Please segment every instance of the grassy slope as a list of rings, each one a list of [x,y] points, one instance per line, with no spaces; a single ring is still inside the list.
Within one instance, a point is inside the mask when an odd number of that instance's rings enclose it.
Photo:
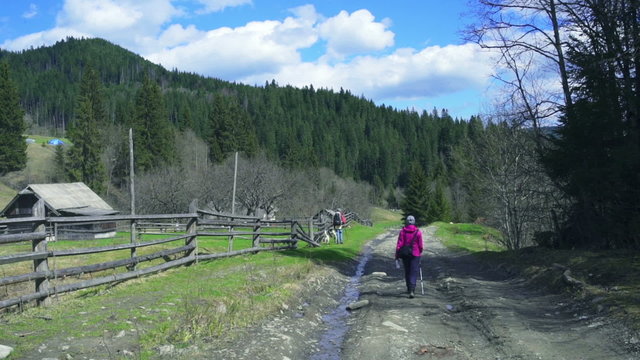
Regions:
[[[188,267],[173,269],[163,273],[123,283],[113,287],[102,286],[64,296],[64,300],[46,308],[31,308],[19,314],[6,315],[1,318],[0,335],[4,345],[14,346],[16,350],[11,358],[19,358],[26,352],[62,332],[68,337],[78,338],[104,336],[104,330],[114,333],[134,327],[138,329],[141,358],[154,358],[152,348],[160,344],[187,344],[222,335],[229,336],[229,330],[259,321],[269,314],[279,310],[283,303],[288,302],[309,279],[322,271],[322,265],[353,261],[357,257],[365,243],[390,227],[397,227],[400,223],[400,215],[377,209],[372,216],[374,227],[354,225],[346,229],[344,245],[329,244],[316,249],[302,245],[298,250],[255,254],[204,262]]]
[[[28,159],[26,168],[20,171],[13,172],[6,175],[0,179],[0,209],[7,205],[21,188],[27,184],[40,183],[49,183],[54,173],[54,169],[55,147],[46,143],[54,137],[48,137],[32,135],[25,135],[25,137],[36,140],[35,143],[27,145],[27,153]],[[64,143],[68,143],[68,140],[63,138]]]
[[[486,234],[495,234],[495,230],[477,225],[435,223],[439,228],[437,235],[448,248],[473,252],[484,261],[494,265],[498,265],[528,277],[533,281],[554,291],[565,291],[593,306],[596,310],[608,309],[611,314],[635,329],[640,329],[640,253],[636,251],[624,250],[597,251],[577,250],[555,250],[533,247],[510,251],[500,249],[499,245],[489,246],[489,251],[485,251],[485,242]],[[567,267],[570,271],[572,277],[584,283],[584,287],[577,288],[564,283],[562,275]],[[465,232],[464,238],[459,236]]]

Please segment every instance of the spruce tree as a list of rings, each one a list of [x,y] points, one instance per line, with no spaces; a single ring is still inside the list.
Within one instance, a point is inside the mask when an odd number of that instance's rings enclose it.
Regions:
[[[427,224],[433,220],[430,214],[430,210],[432,198],[432,194],[426,174],[422,167],[418,162],[414,162],[410,167],[408,178],[408,185],[406,189],[404,198],[401,204],[401,208],[404,219],[409,215],[413,215],[416,219],[416,225],[420,226]]]
[[[438,220],[448,222],[451,220],[451,207],[445,191],[445,187],[442,181],[436,181],[435,193],[433,197],[433,207],[431,212],[430,217],[433,222]]]
[[[80,95],[74,119],[69,127],[68,136],[74,145],[69,149],[66,163],[67,167],[67,176],[70,181],[82,181],[90,188],[98,193],[104,192],[105,186],[106,172],[100,156],[102,149],[100,136],[96,129],[96,120],[93,111],[93,105],[90,98]]]
[[[0,176],[9,172],[23,169],[26,165],[27,159],[26,150],[27,146],[23,134],[26,127],[24,121],[24,112],[20,105],[18,92],[14,84],[9,77],[9,65],[4,61],[0,66],[0,130],[0,166]]]
[[[210,157],[213,162],[219,162],[223,160],[230,154],[236,151],[243,152],[249,156],[256,155],[258,146],[255,131],[251,125],[247,112],[230,99],[218,93],[214,98],[211,111],[209,117],[209,122],[210,130],[207,138],[210,148]]]
[[[65,150],[63,146],[56,146],[55,151],[55,156],[54,161],[56,168],[53,178],[53,182],[66,182],[67,178],[66,169],[67,169],[66,158]]]
[[[167,163],[172,163],[175,158],[175,145],[173,132],[168,117],[165,106],[162,92],[158,84],[145,77],[143,83],[136,96],[133,122],[132,126],[133,130],[134,152],[136,170],[143,172]]]

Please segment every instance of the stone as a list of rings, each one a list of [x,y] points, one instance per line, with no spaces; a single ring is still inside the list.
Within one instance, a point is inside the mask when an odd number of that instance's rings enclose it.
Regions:
[[[4,359],[8,357],[14,349],[12,347],[3,345],[0,345],[0,359]]]
[[[366,300],[362,300],[351,303],[352,304],[347,305],[346,309],[349,310],[355,310],[363,307],[369,305],[369,301],[365,299]]]
[[[408,332],[408,330],[390,321],[385,321],[381,324],[384,326],[386,326],[398,331],[404,332]]]
[[[174,345],[163,345],[158,348],[159,353],[161,356],[168,355],[172,354],[173,353],[175,349]]]

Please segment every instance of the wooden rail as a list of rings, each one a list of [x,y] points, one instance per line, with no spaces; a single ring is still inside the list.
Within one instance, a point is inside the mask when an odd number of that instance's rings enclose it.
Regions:
[[[0,221],[0,246],[31,242],[32,251],[0,255],[0,266],[33,260],[33,271],[1,277],[0,286],[17,286],[22,283],[32,282],[36,285],[34,292],[19,295],[5,290],[5,299],[0,294],[0,309],[28,304],[33,301],[46,305],[50,300],[51,296],[114,282],[126,280],[176,267],[204,261],[264,251],[295,249],[301,240],[312,246],[320,246],[318,236],[331,226],[330,217],[318,215],[312,219],[271,221],[253,217],[215,213],[208,211],[198,210],[193,202],[189,213],[179,214],[92,216],[57,217],[44,217],[44,204],[39,202],[34,209],[35,217],[4,220]],[[48,249],[49,242],[55,240],[55,231],[58,225],[72,226],[101,223],[119,223],[130,230],[128,242],[114,245],[72,248],[68,249]],[[127,257],[98,263],[77,265],[59,269],[55,267],[62,258],[85,257],[89,255],[129,250]],[[198,239],[227,239],[227,251],[213,253],[198,245]],[[250,248],[237,249],[233,243],[238,239],[250,239]],[[19,225],[20,229],[31,228],[31,232],[13,234],[9,231]],[[150,253],[142,254],[138,250],[149,247]],[[353,214],[347,213],[348,221],[354,219]],[[154,249],[158,245],[171,248]],[[157,238],[142,240],[150,235]],[[98,274],[97,278],[91,278],[91,274]],[[148,267],[138,268],[146,263]],[[99,275],[105,271],[110,273]]]

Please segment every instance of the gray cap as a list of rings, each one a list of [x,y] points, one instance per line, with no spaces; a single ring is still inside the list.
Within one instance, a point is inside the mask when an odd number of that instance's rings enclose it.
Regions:
[[[408,216],[407,216],[406,220],[406,224],[411,225],[415,225],[415,220],[414,216],[410,215]]]

